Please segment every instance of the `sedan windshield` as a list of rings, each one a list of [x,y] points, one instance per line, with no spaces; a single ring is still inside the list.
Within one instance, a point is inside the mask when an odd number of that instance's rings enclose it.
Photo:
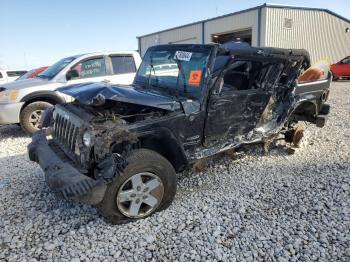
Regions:
[[[36,77],[43,78],[51,79],[54,77],[61,71],[69,64],[78,57],[76,56],[72,56],[74,57],[70,57],[62,59],[49,67],[41,73],[36,76]]]
[[[28,78],[35,70],[36,69],[33,69],[29,71],[21,76],[14,81],[24,80]]]
[[[203,80],[208,62],[211,49],[209,48],[198,48],[174,45],[170,47],[168,46],[152,48],[148,50],[143,59],[143,61],[137,74],[134,82],[150,89],[155,89],[173,96],[196,97],[200,93]]]

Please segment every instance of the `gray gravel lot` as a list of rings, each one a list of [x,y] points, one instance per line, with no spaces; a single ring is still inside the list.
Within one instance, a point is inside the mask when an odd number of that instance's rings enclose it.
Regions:
[[[207,170],[200,173],[185,172],[179,175],[179,188],[174,202],[168,209],[149,218],[125,225],[114,226],[109,224],[91,207],[59,199],[48,190],[39,166],[29,161],[25,150],[30,139],[23,134],[18,126],[0,126],[0,260],[16,261],[21,260],[75,260],[99,261],[104,260],[132,261],[139,260],[171,260],[263,261],[350,261],[350,82],[333,83],[330,100],[332,111],[326,127],[320,130],[312,126],[308,127],[307,144],[289,156],[282,144],[273,147],[269,156],[263,156],[259,147],[252,147],[237,154],[236,160],[223,157],[214,161]]]

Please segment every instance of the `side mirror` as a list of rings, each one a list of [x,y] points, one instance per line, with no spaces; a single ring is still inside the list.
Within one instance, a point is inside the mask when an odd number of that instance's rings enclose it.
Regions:
[[[68,81],[74,78],[80,77],[79,76],[79,74],[77,70],[76,69],[72,69],[68,71],[66,75],[66,78]]]

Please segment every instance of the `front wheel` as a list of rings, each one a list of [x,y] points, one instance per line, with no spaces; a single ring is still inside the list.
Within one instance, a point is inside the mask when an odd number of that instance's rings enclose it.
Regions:
[[[42,101],[38,101],[29,104],[25,106],[20,115],[20,124],[23,130],[27,133],[31,135],[34,133],[39,130],[40,120],[43,112],[48,108],[53,106],[53,105],[47,102]]]
[[[113,223],[117,224],[132,221],[149,216],[156,212],[167,208],[173,200],[176,192],[177,182],[176,173],[172,165],[164,157],[153,151],[146,149],[139,149],[132,152],[127,159],[128,165],[120,176],[115,178],[108,186],[103,200],[97,207],[103,216]]]

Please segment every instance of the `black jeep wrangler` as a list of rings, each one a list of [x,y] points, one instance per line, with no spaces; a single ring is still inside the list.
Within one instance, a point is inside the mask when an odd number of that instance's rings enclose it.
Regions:
[[[96,206],[106,218],[115,223],[125,222],[148,216],[169,206],[175,195],[177,182],[176,173],[181,172],[196,161],[247,144],[270,142],[284,134],[287,142],[296,142],[300,136],[296,131],[297,121],[307,121],[323,128],[329,109],[327,101],[332,74],[322,80],[298,84],[298,77],[311,66],[307,51],[270,48],[253,48],[242,43],[230,43],[225,45],[160,45],[149,48],[131,86],[120,86],[103,83],[80,84],[60,89],[60,92],[75,97],[75,103],[61,104],[45,112],[42,122],[43,129],[34,135],[28,149],[30,159],[40,164],[45,173],[47,183],[52,190],[64,197]]]

